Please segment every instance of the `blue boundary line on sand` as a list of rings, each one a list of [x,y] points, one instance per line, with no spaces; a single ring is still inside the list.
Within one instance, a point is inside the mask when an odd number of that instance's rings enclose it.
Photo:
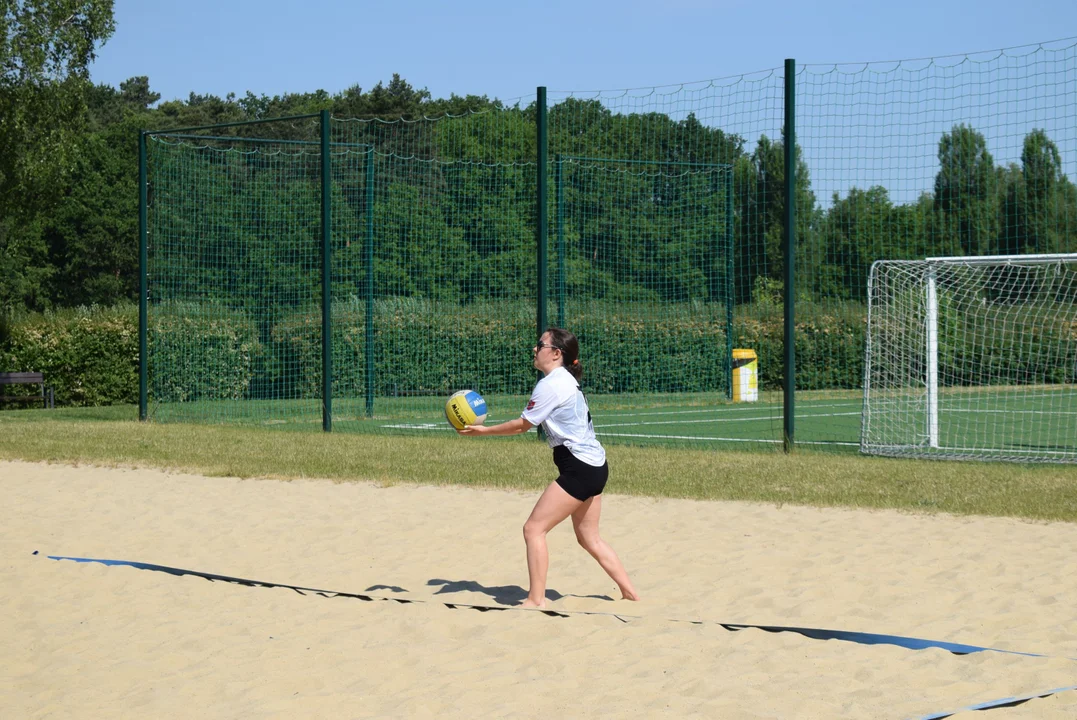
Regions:
[[[756,629],[772,633],[791,632],[815,640],[835,640],[867,645],[887,644],[913,650],[940,649],[959,655],[988,652],[1046,658],[1053,657],[1048,655],[894,635],[802,627],[762,625],[718,622],[720,626],[729,631]],[[138,569],[162,572],[176,576],[188,575],[246,586],[291,589],[301,594],[311,593],[329,597],[346,597],[368,601],[392,601],[403,604],[431,602],[426,600],[385,597],[360,593],[326,590],[281,583],[253,580],[137,561],[47,555],[47,559],[101,564],[108,566],[125,566]],[[1064,692],[1077,690],[1076,684],[1027,695],[992,700],[954,710],[919,716],[911,720],[942,720],[960,712],[984,710],[1015,706],[1034,699],[1038,699]],[[599,611],[565,611],[537,610],[543,614],[555,617],[568,617],[572,615],[597,615],[613,617],[623,622],[640,617]],[[482,612],[515,609],[511,607],[465,603],[439,602],[450,609],[465,608]],[[707,623],[697,620],[673,620],[701,625]]]
[[[921,716],[911,719],[915,720],[941,720],[952,716],[960,712],[996,709],[1007,707],[1013,707],[1034,699],[1044,698],[1064,692],[1077,690],[1077,684],[1022,696],[1003,698],[968,706],[955,710]]]

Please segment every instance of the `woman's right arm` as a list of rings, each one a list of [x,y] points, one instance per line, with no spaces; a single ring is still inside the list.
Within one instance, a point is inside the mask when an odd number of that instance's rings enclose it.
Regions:
[[[531,423],[521,417],[515,419],[491,426],[479,425],[469,425],[456,432],[462,435],[476,435],[509,436],[525,433],[533,427]]]

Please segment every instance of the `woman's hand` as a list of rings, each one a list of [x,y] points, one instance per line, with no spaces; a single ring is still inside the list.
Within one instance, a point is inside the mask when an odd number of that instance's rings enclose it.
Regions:
[[[490,429],[483,425],[466,425],[463,429],[457,430],[458,434],[463,435],[479,435],[488,434]]]

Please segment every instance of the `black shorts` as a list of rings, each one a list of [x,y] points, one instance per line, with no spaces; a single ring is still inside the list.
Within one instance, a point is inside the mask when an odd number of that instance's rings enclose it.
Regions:
[[[582,502],[602,493],[608,479],[609,468],[607,462],[600,467],[590,465],[576,458],[564,445],[553,448],[553,457],[560,474],[556,479],[557,484],[574,498]]]

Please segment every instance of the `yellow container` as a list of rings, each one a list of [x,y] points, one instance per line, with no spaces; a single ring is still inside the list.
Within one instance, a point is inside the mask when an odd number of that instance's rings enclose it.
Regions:
[[[733,377],[733,402],[758,402],[758,362],[756,353],[749,349],[733,349],[732,373]]]

